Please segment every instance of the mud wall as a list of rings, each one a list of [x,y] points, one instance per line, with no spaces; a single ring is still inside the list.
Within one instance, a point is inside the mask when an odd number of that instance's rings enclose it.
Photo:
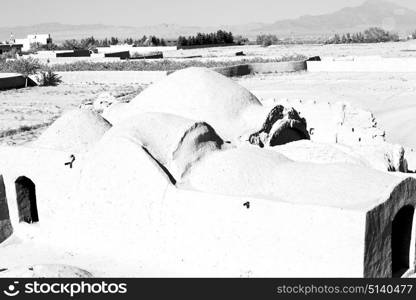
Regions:
[[[275,73],[292,72],[305,71],[307,70],[307,66],[306,61],[290,61],[286,62],[266,63],[256,63],[250,64],[251,72],[254,73]]]
[[[0,77],[0,90],[12,89],[17,88],[21,88],[25,86],[25,79],[23,76],[17,75],[12,75],[14,76],[6,77]]]
[[[251,69],[250,65],[246,64],[242,65],[239,65],[228,67],[214,68],[215,71],[225,76],[230,77],[243,76],[251,74]]]
[[[213,69],[223,75],[228,77],[243,76],[258,73],[281,73],[290,72],[307,71],[307,66],[306,61],[291,61],[287,62],[265,63],[257,63],[237,65],[229,67],[215,68]]]
[[[3,177],[4,176],[0,175],[0,243],[7,239],[7,238],[12,234],[13,230],[10,219],[5,188]]]
[[[387,201],[368,212],[366,218],[365,243],[364,268],[364,277],[368,277],[372,278],[377,277],[389,278],[392,277],[392,249],[391,245],[392,229],[392,222],[398,211],[404,206],[409,205],[416,206],[416,179],[408,178],[399,184],[393,191]],[[410,247],[410,260],[409,265],[411,269],[415,267],[415,250],[416,248],[415,239],[413,238]],[[415,235],[416,226],[416,222],[413,221],[413,236]]]

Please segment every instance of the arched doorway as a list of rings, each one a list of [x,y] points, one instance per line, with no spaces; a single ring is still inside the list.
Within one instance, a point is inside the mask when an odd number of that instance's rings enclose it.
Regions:
[[[401,208],[397,213],[393,220],[392,225],[391,247],[392,251],[392,277],[401,277],[409,268],[410,243],[411,243],[412,228],[414,212],[414,207],[409,205],[408,205]]]
[[[28,178],[24,176],[20,176],[15,182],[17,203],[19,216],[19,222],[23,222],[32,223],[39,221],[36,200],[36,195],[35,184]]]

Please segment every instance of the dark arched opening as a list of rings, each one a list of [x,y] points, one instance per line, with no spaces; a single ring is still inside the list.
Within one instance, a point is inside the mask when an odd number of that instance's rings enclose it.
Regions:
[[[285,128],[277,133],[273,135],[273,136],[270,141],[270,146],[274,146],[283,145],[292,142],[300,140],[307,139],[304,134],[298,130],[297,129],[288,127],[289,128]]]
[[[409,260],[411,241],[412,229],[414,210],[413,206],[408,205],[401,208],[397,213],[393,220],[392,225],[391,247],[392,249],[392,277],[401,277],[409,268]]]
[[[15,182],[17,203],[19,216],[19,222],[23,222],[32,223],[39,221],[36,200],[36,195],[35,184],[28,178],[24,176],[20,176]]]

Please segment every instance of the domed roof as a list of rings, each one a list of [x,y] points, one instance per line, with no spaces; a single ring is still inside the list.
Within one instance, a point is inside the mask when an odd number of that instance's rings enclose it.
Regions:
[[[261,107],[259,100],[249,91],[232,80],[212,70],[205,68],[197,68],[193,67],[182,70],[173,73],[162,80],[157,82],[149,87],[140,94],[130,103],[131,109],[137,112],[161,112],[173,114],[198,121],[203,121],[208,123],[214,127],[223,138],[230,139],[240,134],[243,129],[247,126],[246,122],[242,116],[247,109],[253,109],[253,107]]]
[[[101,139],[105,132],[111,128],[111,124],[97,113],[87,109],[75,109],[65,113],[52,124],[31,146],[70,152],[80,153],[88,150],[94,144]]]
[[[162,165],[176,178],[180,178],[184,172],[203,156],[212,151],[219,150],[224,146],[224,142],[210,125],[204,122],[199,122],[178,116],[164,113],[144,113],[135,115],[114,126],[105,136],[105,139],[115,138],[119,138],[127,140],[145,149],[156,161]]]
[[[145,149],[127,137],[111,135],[102,138],[85,156],[83,165],[81,171],[77,193],[83,199],[94,199],[98,202],[102,199],[109,199],[115,203],[121,203],[125,199],[132,199],[131,195],[135,195],[139,199],[161,199],[166,186],[170,184],[168,176],[158,165],[157,161],[147,154]]]
[[[117,123],[122,122],[124,119],[127,113],[129,117],[130,115],[130,107],[132,106],[127,103],[120,102],[116,102],[105,108],[104,109],[101,115],[113,125]]]

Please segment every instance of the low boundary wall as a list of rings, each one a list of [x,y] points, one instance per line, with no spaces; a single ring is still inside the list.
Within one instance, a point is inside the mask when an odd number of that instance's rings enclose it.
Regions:
[[[287,62],[265,63],[258,63],[250,64],[251,69],[253,74],[254,73],[277,73],[292,72],[305,71],[307,70],[307,66],[306,61],[287,61]]]
[[[227,77],[243,76],[258,73],[281,73],[290,72],[307,71],[307,66],[306,61],[289,61],[287,62],[263,63],[257,63],[237,65],[229,67],[214,68],[214,70]]]
[[[215,71],[223,75],[228,77],[243,76],[248,75],[252,73],[250,65],[246,64],[242,65],[237,65],[229,67],[225,67],[213,68]]]
[[[0,72],[0,90],[4,90],[11,89],[21,88],[25,87],[26,81],[26,80],[22,75],[18,74],[1,74]],[[27,86],[35,86],[37,85],[32,79],[28,78]]]

